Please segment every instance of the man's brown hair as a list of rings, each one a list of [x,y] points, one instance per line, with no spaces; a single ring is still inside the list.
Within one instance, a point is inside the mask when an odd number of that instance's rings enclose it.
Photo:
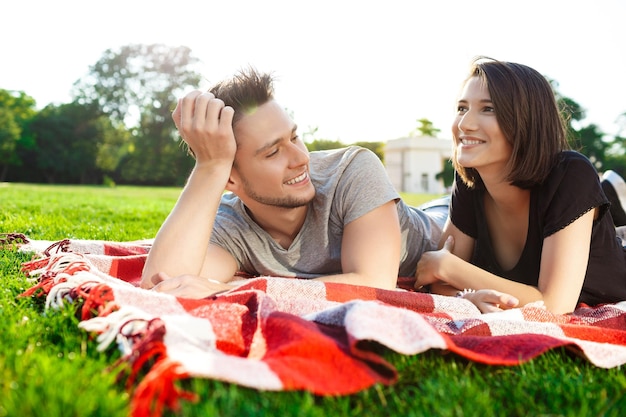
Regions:
[[[273,78],[271,74],[267,73],[261,73],[252,67],[242,69],[231,78],[220,82],[210,88],[209,92],[224,102],[226,106],[234,108],[233,127],[244,116],[253,112],[260,106],[270,101],[274,98]]]

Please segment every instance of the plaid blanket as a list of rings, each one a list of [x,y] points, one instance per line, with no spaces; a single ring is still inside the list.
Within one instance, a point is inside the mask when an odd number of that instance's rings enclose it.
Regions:
[[[430,349],[448,350],[470,360],[492,365],[518,365],[556,347],[568,347],[598,367],[610,368],[626,364],[626,302],[594,307],[581,305],[572,314],[556,315],[537,305],[483,315],[469,300],[403,290],[383,290],[359,286],[275,277],[260,277],[242,280],[233,290],[200,300],[185,299],[138,288],[139,279],[151,242],[114,242],[66,239],[58,242],[25,240],[20,250],[37,254],[22,267],[33,278],[33,286],[22,296],[45,296],[47,309],[57,308],[65,303],[82,303],[80,328],[97,336],[98,348],[104,350],[115,343],[132,370],[129,378],[133,415],[159,415],[165,406],[176,410],[180,399],[194,400],[195,396],[178,388],[176,381],[183,378],[211,378],[263,390],[308,390],[319,395],[340,395],[353,393],[378,383],[391,384],[397,380],[397,371],[378,354],[380,345],[402,354],[415,355]]]

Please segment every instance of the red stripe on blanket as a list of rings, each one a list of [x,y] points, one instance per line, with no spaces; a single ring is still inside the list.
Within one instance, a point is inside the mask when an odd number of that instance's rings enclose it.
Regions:
[[[342,395],[357,392],[378,382],[391,384],[396,378],[396,373],[393,367],[377,356],[370,356],[371,361],[359,360],[351,350],[348,335],[343,327],[317,324],[287,313],[276,312],[271,314],[267,319],[263,330],[267,347],[267,354],[262,358],[279,377],[287,389],[302,389],[323,395]],[[310,358],[317,358],[313,362]]]
[[[120,256],[141,255],[145,255],[149,252],[149,248],[146,246],[129,244],[110,242],[103,242],[103,254],[110,256]]]
[[[451,351],[474,361],[491,365],[517,365],[527,361],[555,348],[571,344],[571,342],[563,341],[550,336],[525,334],[501,336],[492,336],[488,338],[464,334],[461,336],[450,336],[451,343],[448,348]]]
[[[134,285],[139,286],[144,265],[146,259],[146,255],[136,255],[133,254],[125,256],[120,255],[110,256],[111,263],[109,275],[121,279]]]

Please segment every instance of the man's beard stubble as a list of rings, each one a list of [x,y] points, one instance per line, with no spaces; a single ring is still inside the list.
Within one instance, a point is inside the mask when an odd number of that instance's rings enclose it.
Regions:
[[[253,188],[246,178],[241,178],[245,193],[252,199],[258,203],[279,208],[290,209],[305,206],[314,198],[297,198],[292,196],[280,197],[270,197],[261,195],[255,192]]]

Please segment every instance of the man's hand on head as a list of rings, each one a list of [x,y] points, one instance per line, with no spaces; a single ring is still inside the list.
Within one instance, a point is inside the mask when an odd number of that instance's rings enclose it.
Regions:
[[[236,150],[236,144],[232,124],[234,109],[210,93],[196,90],[189,93],[183,98],[179,99],[176,107],[172,114],[173,120],[181,136],[193,153],[198,164],[214,161],[223,160],[232,164]]]

